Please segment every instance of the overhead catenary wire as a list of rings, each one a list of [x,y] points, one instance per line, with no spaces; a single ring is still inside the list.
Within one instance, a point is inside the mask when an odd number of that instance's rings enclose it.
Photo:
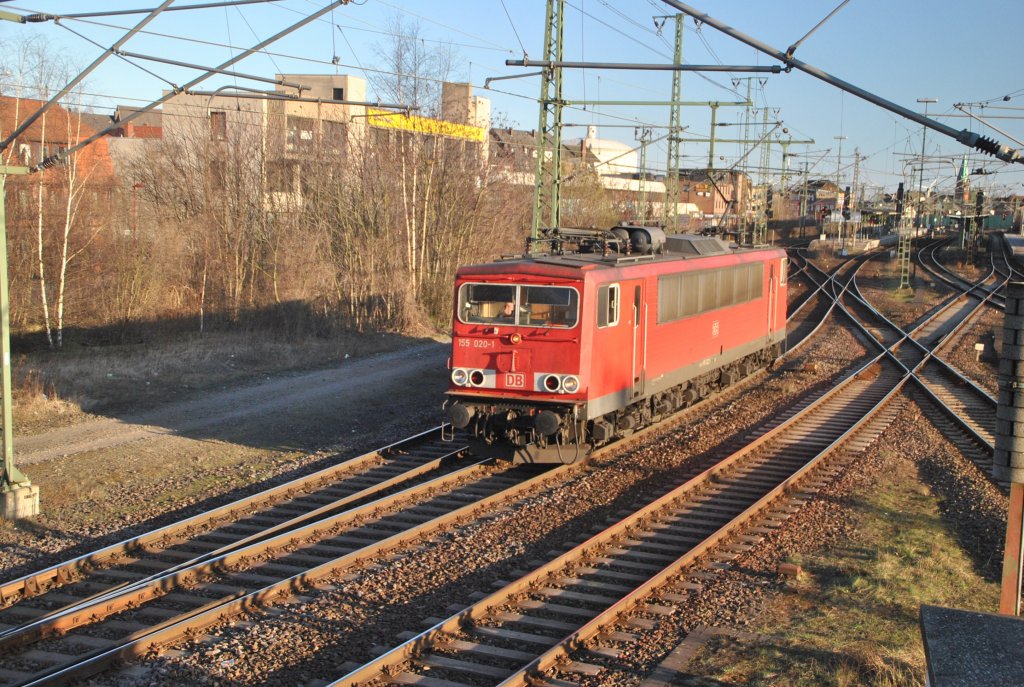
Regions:
[[[140,34],[211,47],[228,47],[225,43],[221,42],[144,30]],[[255,52],[260,54],[298,61],[312,64],[333,65],[334,62],[262,49]],[[390,75],[403,76],[403,74],[387,70],[366,67],[360,64],[354,65],[339,62],[337,66],[359,69],[365,74],[369,72]],[[500,89],[490,88],[492,92],[520,99],[536,102],[537,97]],[[627,117],[606,112],[602,112],[601,116],[620,121],[624,121],[639,124],[648,124],[650,123],[635,117]],[[126,28],[118,25],[87,19],[75,19],[76,22],[108,28],[122,30]],[[443,84],[443,80],[426,77],[417,77],[427,81]],[[581,108],[567,106],[567,109],[585,111]],[[139,102],[149,102],[140,99]],[[404,76],[413,76],[406,73]]]
[[[113,55],[133,67],[167,84],[172,88],[177,86],[170,80],[153,71],[133,62],[119,51],[115,51]],[[68,26],[62,22],[58,26],[100,49],[106,49],[100,43],[90,38]]]
[[[175,0],[165,0],[160,6],[152,10],[109,49],[98,57],[52,97],[48,102],[44,104],[34,113],[28,117],[5,138],[0,143],[0,151],[4,150],[22,133],[26,130],[51,107],[81,82],[112,54],[138,33]]]
[[[260,37],[252,27],[245,15],[237,8],[235,8],[242,20],[246,25],[252,35],[255,39],[260,40]],[[278,73],[283,73],[283,72],[272,56],[268,56],[268,58],[274,66]],[[331,10],[331,14],[333,15],[333,10]],[[230,34],[229,36],[229,43],[230,41]]]
[[[111,16],[120,16],[149,13],[156,8],[140,8],[124,10],[114,10],[94,12],[61,14],[53,13],[40,13],[15,6],[11,8],[26,13],[26,21],[34,22],[50,21],[56,19],[68,19],[93,18]],[[180,11],[226,7],[242,5],[260,4],[281,1],[279,0],[221,0],[223,1],[186,5],[166,9],[163,11]],[[7,2],[11,0],[0,0],[0,2]]]
[[[346,0],[334,0],[325,7],[278,32],[271,37],[246,50],[224,63],[218,66],[217,69],[225,69],[248,56],[262,49],[281,38],[308,24],[337,6],[345,4]],[[60,153],[45,159],[31,169],[37,171],[53,165],[77,151],[89,145],[103,136],[115,127],[111,125]],[[185,91],[212,76],[213,72],[208,72],[194,79],[179,89],[173,90],[148,105],[129,114],[118,123],[122,125],[150,111],[160,104],[168,100],[180,91]]]
[[[222,42],[198,39],[146,30],[145,34],[160,37],[219,47],[229,47]],[[280,57],[313,63],[325,63],[315,59],[266,50],[262,50],[258,52],[271,58]],[[348,65],[365,73],[370,72],[385,74],[396,74],[386,70],[369,69],[360,63],[356,65]],[[113,24],[85,19],[78,19],[79,22],[110,28],[121,28]],[[492,89],[496,92],[514,97],[535,100],[536,98],[506,91]],[[606,116],[616,119],[633,122],[645,123],[637,119],[607,114]],[[279,7],[290,12],[297,12],[293,8]],[[509,53],[513,51],[509,49],[501,48]],[[381,32],[392,35],[392,32]],[[439,22],[435,22],[442,26],[446,26]],[[419,17],[414,12],[410,14]],[[353,49],[353,55],[358,59]],[[321,19],[317,21],[328,21]]]
[[[684,4],[678,0],[661,0],[666,4],[697,19],[723,33],[757,50],[782,62],[789,68],[795,68],[842,90],[850,93],[875,105],[889,110],[950,137],[965,145],[1009,161],[1024,163],[1024,158],[1019,151],[1015,150],[967,130],[958,131],[939,122],[932,120],[913,111],[842,80],[812,65],[792,57],[768,45]]]
[[[505,0],[499,0],[500,3],[508,20],[513,32],[525,58],[527,54],[527,51],[521,39],[510,14],[505,4]]]

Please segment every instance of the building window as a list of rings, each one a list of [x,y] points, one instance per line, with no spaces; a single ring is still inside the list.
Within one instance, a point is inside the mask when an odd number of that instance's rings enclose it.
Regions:
[[[313,149],[314,141],[315,120],[312,118],[287,116],[286,127],[286,150],[291,151],[309,151]]]
[[[227,137],[226,134],[226,112],[222,111],[215,111],[210,113],[210,118],[211,140],[218,141],[225,141]]]
[[[267,163],[267,190],[271,192],[284,193],[291,193],[295,191],[295,176],[297,171],[294,164],[286,162]]]
[[[329,150],[338,151],[344,150],[347,136],[347,128],[345,123],[336,121],[326,120],[322,120],[322,134],[324,147]]]
[[[333,88],[332,95],[332,99],[339,101],[344,101],[344,88]]]
[[[228,187],[227,178],[226,178],[228,171],[223,161],[214,159],[210,161],[209,173],[210,187],[216,190],[224,190]]]

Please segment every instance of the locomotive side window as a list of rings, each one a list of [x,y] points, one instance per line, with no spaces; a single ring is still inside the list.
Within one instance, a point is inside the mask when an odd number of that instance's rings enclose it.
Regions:
[[[521,286],[502,284],[467,283],[462,285],[459,291],[458,316],[460,321],[471,324],[487,324],[494,323],[538,327],[574,327],[578,318],[578,295],[576,290],[568,287],[544,286]]]
[[[618,284],[604,285],[598,287],[597,302],[598,327],[603,328],[617,325],[619,320],[619,304],[620,288]]]
[[[781,262],[780,275],[780,286],[785,286],[787,283],[789,262],[789,258],[783,258]]]

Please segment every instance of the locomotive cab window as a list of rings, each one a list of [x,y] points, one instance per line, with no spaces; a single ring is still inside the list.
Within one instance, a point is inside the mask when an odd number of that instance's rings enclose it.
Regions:
[[[495,323],[519,326],[569,328],[576,326],[578,316],[578,292],[570,287],[468,283],[460,286],[458,302],[458,316],[460,321],[471,324],[486,324]]]
[[[597,326],[600,328],[608,327],[617,325],[619,320],[620,286],[617,284],[599,286],[597,296]]]
[[[780,286],[784,286],[787,284],[789,261],[788,257],[781,260],[780,273],[780,278],[779,282]]]

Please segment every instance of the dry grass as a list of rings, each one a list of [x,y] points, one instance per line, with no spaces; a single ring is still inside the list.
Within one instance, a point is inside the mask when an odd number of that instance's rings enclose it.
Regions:
[[[99,347],[80,347],[21,356],[14,363],[15,387],[13,394],[16,432],[30,433],[75,423],[93,414],[138,410],[205,390],[264,378],[270,375],[325,366],[349,357],[359,357],[404,347],[419,340],[395,334],[348,334],[327,338],[310,338],[297,341],[252,333],[212,333],[176,341]]]
[[[733,684],[781,687],[857,686],[884,687],[918,687],[924,685],[924,664],[918,624],[918,607],[924,603],[993,610],[998,601],[998,585],[983,578],[958,544],[956,537],[942,518],[936,498],[920,482],[913,463],[895,455],[884,479],[853,504],[858,522],[858,536],[843,547],[804,558],[793,557],[807,572],[770,603],[756,630],[775,639],[762,643],[741,643],[723,638],[709,643],[687,670]]]

